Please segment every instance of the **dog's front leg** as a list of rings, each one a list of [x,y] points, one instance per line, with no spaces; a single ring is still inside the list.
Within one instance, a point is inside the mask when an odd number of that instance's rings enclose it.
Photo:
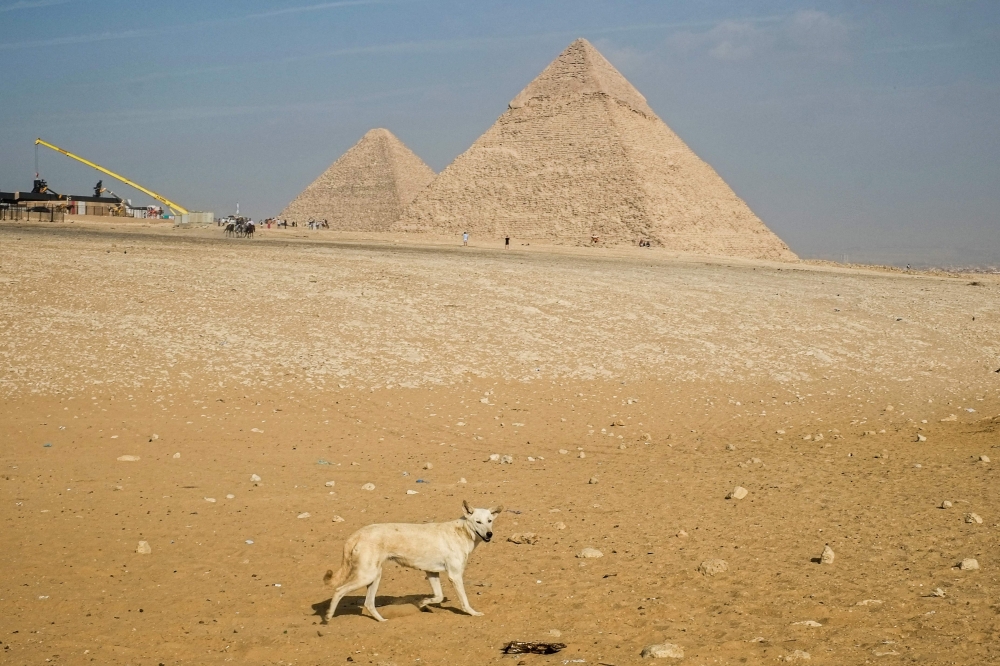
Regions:
[[[426,572],[427,579],[432,589],[433,597],[427,598],[421,601],[419,605],[422,608],[430,604],[440,604],[444,599],[440,578],[440,574],[437,572]]]
[[[484,614],[473,609],[470,604],[464,588],[464,583],[461,571],[449,571],[448,574],[451,581],[455,588],[464,611],[473,616],[481,616]]]

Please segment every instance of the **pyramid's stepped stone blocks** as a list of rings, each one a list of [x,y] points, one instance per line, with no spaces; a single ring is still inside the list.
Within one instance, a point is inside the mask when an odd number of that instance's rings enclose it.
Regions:
[[[311,220],[328,220],[331,229],[362,232],[385,231],[397,220],[405,206],[412,202],[417,193],[434,179],[434,172],[387,129],[372,129],[287,206],[278,217],[303,224]]]
[[[510,108],[470,149],[461,155],[407,208],[394,228],[401,231],[457,234],[467,230],[476,235],[494,237],[509,233],[517,237],[563,243],[589,243],[594,235],[606,243],[635,243],[639,238],[676,251],[772,259],[795,260],[793,252],[765,226],[709,165],[700,160],[650,109],[644,97],[585,40],[575,41],[510,103]]]

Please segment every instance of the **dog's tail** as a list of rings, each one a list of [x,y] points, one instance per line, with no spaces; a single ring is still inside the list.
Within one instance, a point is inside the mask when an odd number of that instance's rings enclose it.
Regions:
[[[341,564],[338,570],[335,572],[331,569],[327,571],[323,578],[324,584],[330,586],[338,586],[344,583],[350,574],[351,567],[350,562],[350,555],[353,549],[355,539],[352,536],[345,545]]]

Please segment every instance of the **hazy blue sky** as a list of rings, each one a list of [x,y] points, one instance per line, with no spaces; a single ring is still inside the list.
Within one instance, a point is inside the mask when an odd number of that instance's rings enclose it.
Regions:
[[[254,218],[275,214],[370,127],[388,127],[438,172],[467,147],[506,109],[507,102],[577,36],[587,37],[646,96],[654,110],[743,197],[765,222],[803,256],[875,261],[1000,264],[1000,2],[959,0],[820,2],[627,1],[349,0],[337,2],[275,2],[0,0],[0,190],[30,189],[36,135],[120,172],[192,208],[232,213],[236,202]],[[94,172],[50,151],[40,152],[41,172],[58,192],[85,193],[97,179]],[[112,184],[115,191],[145,203],[143,196]]]

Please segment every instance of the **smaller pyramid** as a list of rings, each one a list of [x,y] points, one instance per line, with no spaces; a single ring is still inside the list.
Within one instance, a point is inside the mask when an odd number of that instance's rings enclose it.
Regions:
[[[326,220],[333,230],[370,232],[387,230],[399,217],[402,211],[435,177],[434,171],[387,129],[376,128],[369,131],[292,201],[277,217],[300,225],[312,220]]]

